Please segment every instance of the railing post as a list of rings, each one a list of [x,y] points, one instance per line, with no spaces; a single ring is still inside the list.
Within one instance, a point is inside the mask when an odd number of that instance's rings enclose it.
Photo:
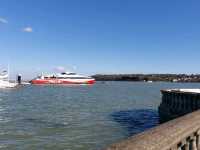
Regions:
[[[197,132],[197,149],[200,150],[200,128]]]
[[[196,139],[195,135],[192,139],[192,150],[197,150]]]
[[[182,150],[183,145],[184,145],[182,141],[180,144],[179,143],[175,150]]]
[[[186,143],[184,147],[184,150],[189,150],[189,141],[186,141]]]
[[[180,113],[184,108],[184,101],[182,97],[183,97],[181,93],[179,99],[179,110],[178,108],[179,112]]]

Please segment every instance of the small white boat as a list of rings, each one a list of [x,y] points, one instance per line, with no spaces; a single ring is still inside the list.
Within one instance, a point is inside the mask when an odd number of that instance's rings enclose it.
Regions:
[[[9,81],[9,73],[6,71],[2,71],[4,72],[0,73],[0,88],[13,88],[17,86],[18,84],[17,83],[13,83]]]
[[[12,83],[8,81],[0,80],[0,88],[13,88],[17,86],[17,84],[16,83]]]

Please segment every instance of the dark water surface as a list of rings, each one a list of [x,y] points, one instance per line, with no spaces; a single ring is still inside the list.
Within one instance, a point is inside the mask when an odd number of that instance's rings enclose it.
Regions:
[[[121,82],[108,82],[102,83],[100,82],[92,86],[80,85],[82,86],[28,86],[17,89],[0,89],[0,149],[11,150],[19,149],[22,150],[78,150],[98,150],[112,143],[126,138],[130,136],[152,127],[158,124],[158,119],[157,108],[161,100],[160,89],[171,88],[200,88],[200,84],[183,83],[165,83]]]

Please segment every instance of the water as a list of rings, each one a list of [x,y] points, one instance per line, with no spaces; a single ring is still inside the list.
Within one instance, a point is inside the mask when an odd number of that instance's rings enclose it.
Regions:
[[[200,84],[194,83],[187,83],[183,84],[179,83],[163,83],[121,82],[107,82],[103,83],[99,82],[92,86],[28,86],[17,89],[7,90],[9,89],[0,90],[0,149],[11,150],[19,149],[22,150],[36,150],[40,149],[45,150],[98,150],[118,141],[157,125],[159,120],[157,112],[157,108],[161,100],[160,89],[171,88],[200,88]]]

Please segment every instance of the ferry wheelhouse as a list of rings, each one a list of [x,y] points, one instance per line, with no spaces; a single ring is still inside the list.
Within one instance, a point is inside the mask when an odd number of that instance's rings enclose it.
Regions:
[[[54,74],[48,75],[43,75],[39,76],[36,78],[32,80],[31,81],[32,84],[94,84],[96,80],[91,77],[80,75],[77,74],[73,72],[63,72],[61,73]]]

